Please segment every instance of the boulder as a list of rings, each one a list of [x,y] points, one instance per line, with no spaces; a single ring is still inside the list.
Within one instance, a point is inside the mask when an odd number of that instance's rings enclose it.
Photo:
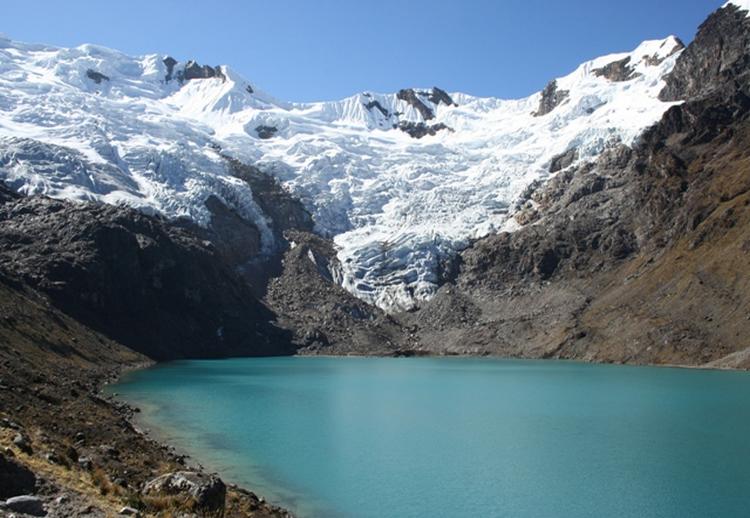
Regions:
[[[13,497],[8,499],[3,506],[7,510],[15,512],[22,513],[34,516],[46,516],[46,511],[44,508],[43,502],[39,497],[27,495]]]
[[[226,487],[220,478],[202,473],[189,471],[177,471],[179,472],[168,473],[146,483],[142,491],[143,496],[164,497],[175,497],[192,509],[215,513],[222,513],[225,505]]]
[[[0,499],[8,498],[28,493],[33,492],[36,484],[36,477],[32,472],[23,466],[4,455],[0,455]]]
[[[21,433],[15,435],[13,440],[13,444],[17,447],[23,452],[30,455],[34,452],[32,448],[29,440],[26,436]]]

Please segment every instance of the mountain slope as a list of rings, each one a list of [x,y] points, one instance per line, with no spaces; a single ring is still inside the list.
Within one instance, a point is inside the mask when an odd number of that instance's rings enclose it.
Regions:
[[[154,55],[133,58],[92,44],[65,50],[1,40],[0,49],[0,178],[21,193],[120,204],[172,218],[187,218],[201,226],[210,226],[213,216],[205,202],[212,196],[258,229],[262,254],[273,256],[281,246],[273,232],[273,217],[260,206],[251,186],[237,178],[225,157],[256,166],[277,178],[286,190],[300,199],[313,218],[317,233],[335,240],[342,269],[341,284],[357,297],[391,311],[403,310],[431,297],[443,279],[445,263],[472,240],[507,227],[517,199],[533,181],[548,179],[558,156],[567,156],[567,162],[588,161],[619,141],[629,145],[674,102],[658,100],[663,78],[672,68],[683,44],[671,37],[644,43],[631,52],[606,56],[588,62],[526,99],[506,101],[432,89],[405,89],[393,94],[362,93],[340,101],[302,104],[278,101],[226,67],[210,67]]]
[[[175,358],[291,354],[294,350],[287,335],[272,324],[276,316],[261,303],[211,243],[201,239],[188,228],[182,228],[156,217],[145,215],[132,209],[92,203],[73,203],[40,197],[7,200],[0,204],[0,273],[13,276],[46,294],[55,307],[89,327],[153,359],[164,360]]]
[[[750,367],[750,211],[750,19],[732,3],[709,17],[666,79],[665,95],[686,94],[689,100],[668,110],[659,122],[648,130],[632,149],[623,145],[606,152],[596,162],[571,167],[528,195],[529,201],[517,215],[526,225],[512,234],[503,233],[480,240],[462,254],[462,266],[455,282],[445,285],[434,299],[412,317],[421,330],[422,346],[433,352],[465,352],[534,357],[557,357],[617,362]],[[722,41],[722,53],[715,52],[716,41]],[[705,70],[722,71],[707,76]]]

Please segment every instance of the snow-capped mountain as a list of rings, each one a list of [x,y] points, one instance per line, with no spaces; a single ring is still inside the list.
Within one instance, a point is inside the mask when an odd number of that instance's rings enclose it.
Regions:
[[[526,99],[505,100],[444,92],[438,88],[406,89],[390,94],[366,92],[339,101],[311,103],[284,102],[270,96],[226,66],[210,67],[157,55],[134,57],[93,45],[64,49],[0,39],[0,178],[20,192],[64,198],[126,204],[172,218],[187,217],[204,226],[211,221],[205,200],[213,194],[259,227],[267,252],[275,246],[267,217],[253,199],[249,185],[230,174],[225,155],[256,166],[276,178],[306,205],[314,219],[317,231],[334,239],[342,267],[342,285],[354,294],[387,310],[407,309],[435,293],[442,263],[474,239],[502,229],[512,230],[515,223],[509,217],[519,196],[534,180],[544,180],[570,164],[591,159],[616,142],[631,143],[672,105],[657,98],[683,46],[675,37],[641,43],[634,51],[595,58]]]

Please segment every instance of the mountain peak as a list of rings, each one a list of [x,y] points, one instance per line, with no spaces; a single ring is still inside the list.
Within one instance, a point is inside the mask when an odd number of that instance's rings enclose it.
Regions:
[[[255,203],[250,186],[230,174],[226,156],[271,174],[306,205],[320,234],[335,238],[342,267],[342,285],[360,298],[390,310],[407,309],[436,292],[444,262],[473,239],[511,226],[510,216],[521,194],[532,182],[545,180],[575,162],[590,160],[617,143],[630,144],[672,104],[658,100],[663,78],[673,67],[681,46],[675,38],[641,43],[634,51],[600,57],[555,80],[555,91],[565,91],[545,113],[534,117],[542,92],[520,100],[482,99],[435,88],[407,88],[388,94],[365,92],[336,102],[284,103],[265,93],[228,66],[214,66],[155,54],[135,58],[94,44],[68,49],[11,43],[17,51],[2,54],[4,73],[0,81],[0,98],[13,100],[0,113],[0,177],[18,190],[63,198],[126,204],[171,218],[186,217],[205,227],[213,218],[206,204],[211,195],[260,228],[267,228],[268,215]]]

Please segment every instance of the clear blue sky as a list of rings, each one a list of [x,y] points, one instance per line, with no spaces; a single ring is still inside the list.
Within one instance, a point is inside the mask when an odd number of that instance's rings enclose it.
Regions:
[[[433,0],[429,1],[391,0],[368,1],[360,0],[119,0],[2,0],[0,31],[12,39],[66,46],[93,43],[115,48],[129,54],[164,53],[182,60],[194,58],[202,63],[230,65],[248,79],[278,98],[297,101],[338,99],[364,90],[387,92],[410,86],[439,86],[447,90],[507,98],[522,97],[542,88],[550,78],[568,73],[580,62],[600,55],[633,49],[640,41],[675,34],[687,42],[692,39],[699,24],[725,0],[633,0],[625,1],[589,0]]]

